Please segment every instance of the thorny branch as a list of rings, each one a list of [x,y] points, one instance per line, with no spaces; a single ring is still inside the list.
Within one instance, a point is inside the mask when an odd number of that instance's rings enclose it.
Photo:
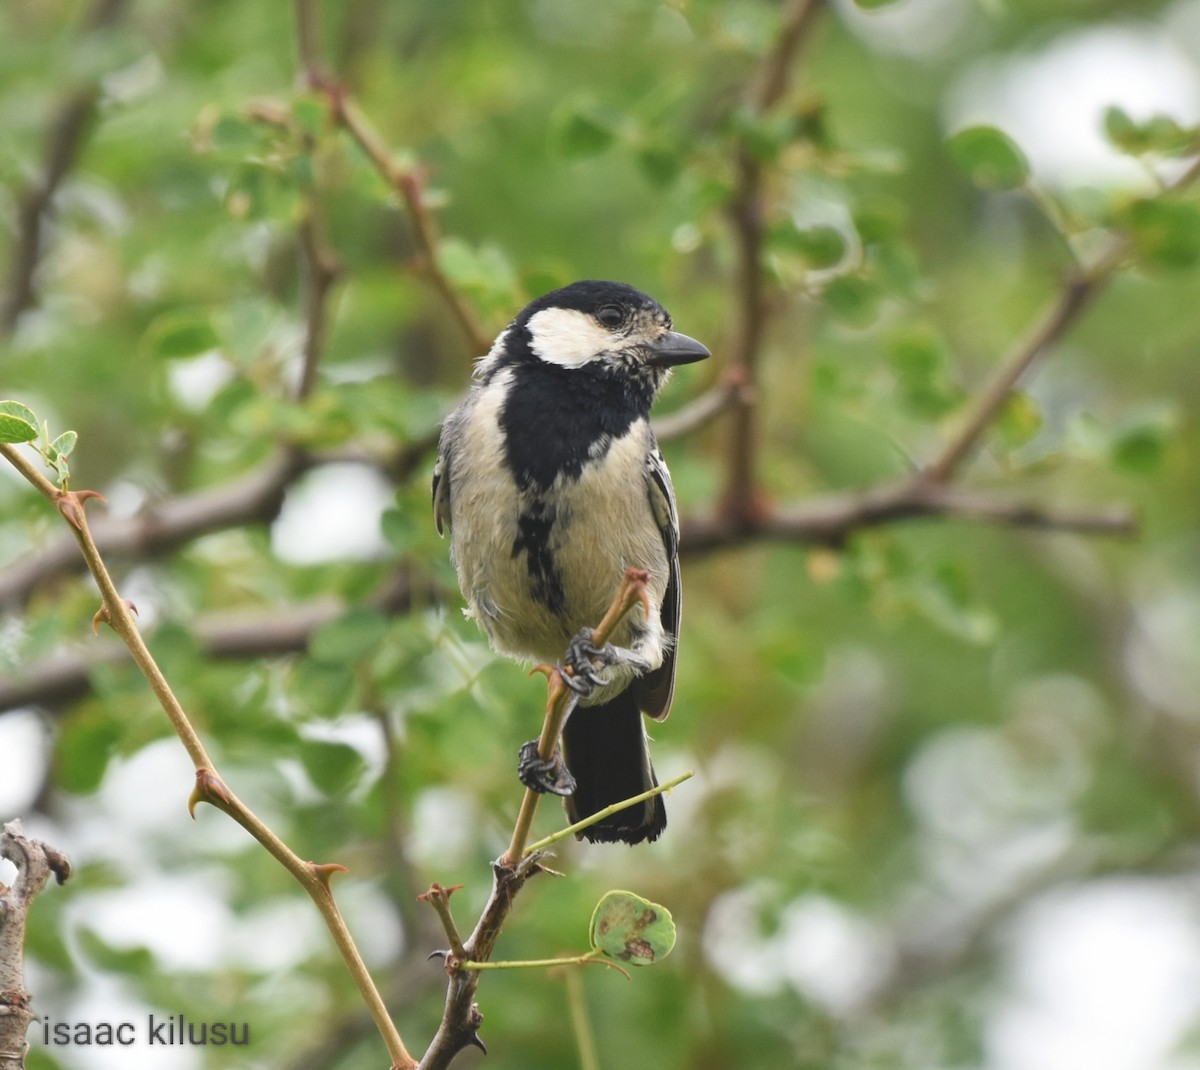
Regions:
[[[542,870],[543,851],[527,851],[528,836],[540,796],[527,789],[516,821],[509,849],[493,863],[493,887],[472,933],[461,944],[448,908],[449,890],[428,893],[442,920],[452,947],[445,957],[449,981],[442,1021],[417,1070],[444,1070],[466,1046],[484,1047],[477,1034],[483,1019],[474,997],[481,977],[478,969],[461,969],[461,962],[487,963],[515,898],[528,879]],[[636,569],[629,569],[605,617],[594,630],[595,643],[603,645],[625,614],[646,597],[647,574]],[[539,743],[539,756],[549,758],[558,739],[563,717],[573,695],[555,669],[549,673],[547,713]]]
[[[193,812],[197,803],[206,802],[227,814],[255,838],[297,881],[314,901],[389,1051],[394,1069],[409,1070],[417,1065],[404,1046],[334,900],[330,884],[332,873],[345,867],[329,864],[320,865],[302,860],[231,791],[218,774],[197,732],[145,643],[128,604],[119,593],[91,535],[83,503],[95,492],[63,492],[49,482],[17,448],[0,442],[0,453],[28,482],[57,507],[68,523],[103,597],[103,617],[122,640],[150,686],[196,769],[196,783],[188,806]]]
[[[28,839],[24,836],[20,820],[14,820],[4,825],[0,832],[0,858],[10,861],[16,868],[16,877],[11,887],[0,883],[0,1070],[23,1070],[25,1064],[26,1034],[29,1023],[36,1017],[30,1006],[30,995],[24,986],[24,942],[28,911],[52,874],[60,885],[70,877],[71,867],[65,856],[41,841]]]

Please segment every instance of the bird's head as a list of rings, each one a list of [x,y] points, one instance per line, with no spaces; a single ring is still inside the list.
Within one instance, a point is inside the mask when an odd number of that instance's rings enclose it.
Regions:
[[[614,282],[589,280],[577,282],[536,299],[524,308],[498,339],[486,361],[493,366],[511,364],[544,364],[639,380],[658,390],[672,366],[698,361],[711,355],[708,349],[697,340],[672,330],[671,317],[659,303],[630,285]]]

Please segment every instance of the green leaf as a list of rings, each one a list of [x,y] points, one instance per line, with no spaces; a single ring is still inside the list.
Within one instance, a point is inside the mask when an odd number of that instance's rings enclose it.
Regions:
[[[78,794],[89,794],[97,789],[103,780],[108,764],[122,735],[120,724],[94,710],[90,710],[82,716],[68,720],[57,738],[54,761],[57,784],[66,791]]]
[[[1138,125],[1120,106],[1112,105],[1107,108],[1104,114],[1103,125],[1106,136],[1112,145],[1125,153],[1136,154],[1142,152],[1142,141]]]
[[[330,795],[341,794],[354,787],[366,769],[366,763],[361,753],[355,748],[342,742],[307,740],[300,745],[299,757],[310,778],[318,789]]]
[[[675,945],[676,931],[670,912],[666,908],[627,891],[610,891],[603,896],[596,906],[591,921],[591,946],[624,963],[639,966],[650,965],[666,956]]]
[[[0,404],[0,442],[13,444],[33,441],[39,436],[38,417],[26,406],[13,400],[2,400]]]
[[[975,126],[960,130],[948,140],[947,147],[954,161],[974,185],[984,190],[1003,191],[1017,189],[1024,184],[1028,176],[1028,163],[1021,149],[1003,132],[992,126]]]
[[[925,325],[916,325],[894,334],[889,340],[886,354],[897,380],[899,398],[910,411],[921,418],[935,418],[941,416],[958,404],[962,391],[949,380],[948,371],[949,360],[945,343],[935,330]]]
[[[1139,256],[1149,262],[1168,269],[1180,269],[1194,266],[1200,259],[1200,210],[1193,204],[1157,198],[1148,198],[1135,201],[1129,205],[1121,217],[1130,234],[1135,249]]]
[[[1140,123],[1134,120],[1120,107],[1110,106],[1104,114],[1104,128],[1106,136],[1116,149],[1130,155],[1157,154],[1167,156],[1176,156],[1189,154],[1195,150],[1200,133],[1196,128],[1182,128],[1177,121],[1168,115],[1157,114]]]
[[[328,118],[328,109],[323,99],[318,97],[305,95],[294,98],[291,106],[292,116],[299,128],[306,134],[314,138],[320,135],[324,129]]]
[[[803,258],[809,267],[818,270],[832,267],[839,263],[845,254],[846,244],[844,236],[836,227],[821,225],[801,228],[787,222],[772,229],[768,235],[768,241],[771,247],[782,252],[793,253]]]
[[[458,238],[447,238],[440,243],[437,255],[438,265],[451,281],[460,287],[476,290],[512,289],[515,279],[513,270],[506,256],[498,247],[491,245],[475,248]]]
[[[1115,467],[1136,474],[1142,475],[1151,473],[1160,467],[1174,426],[1169,413],[1155,413],[1125,425],[1115,434],[1110,445],[1110,459]]]
[[[154,967],[154,959],[150,950],[142,945],[129,948],[117,948],[105,941],[91,929],[81,926],[76,932],[80,948],[88,960],[107,974],[115,974],[129,976],[147,976]]]
[[[643,172],[650,181],[656,185],[665,187],[675,181],[682,172],[684,165],[683,152],[655,147],[647,147],[638,151],[637,158]]]
[[[1014,391],[1008,397],[995,422],[995,430],[1010,448],[1015,448],[1028,442],[1034,438],[1043,425],[1042,410],[1028,393],[1021,391]]]
[[[357,608],[349,611],[317,630],[310,640],[309,651],[312,657],[319,661],[332,664],[355,665],[371,658],[387,634],[389,623],[383,615],[371,609]]]
[[[831,280],[823,291],[825,302],[833,315],[847,325],[858,328],[869,326],[876,319],[880,298],[878,288],[868,280],[858,275],[843,275]]]
[[[355,678],[353,667],[344,664],[324,662],[313,658],[302,658],[294,666],[289,684],[289,690],[297,704],[307,712],[323,717],[327,717],[338,711],[348,702],[355,688]]]
[[[596,113],[577,110],[568,114],[559,131],[559,146],[564,155],[577,158],[597,155],[610,147],[616,138],[616,131],[613,123],[609,118]]]
[[[854,0],[855,5],[864,10],[872,10],[885,7],[897,2],[897,0]]]
[[[74,449],[77,442],[78,436],[75,431],[66,431],[59,435],[51,444],[49,448],[59,458],[64,459],[68,457]]]
[[[214,125],[211,134],[211,144],[214,150],[233,155],[243,155],[258,147],[261,141],[260,132],[249,121],[234,115],[223,115]]]
[[[158,317],[149,327],[146,338],[155,355],[167,359],[193,356],[215,348],[219,345],[219,339],[208,314],[197,310],[168,312]]]

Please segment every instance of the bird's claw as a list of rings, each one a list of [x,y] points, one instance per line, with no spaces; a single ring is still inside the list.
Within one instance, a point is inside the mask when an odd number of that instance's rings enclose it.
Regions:
[[[562,758],[561,750],[557,746],[550,760],[543,760],[538,753],[538,740],[531,740],[523,745],[519,753],[518,776],[522,783],[529,789],[539,793],[550,793],[564,797],[572,795],[576,788],[576,781],[567,768]]]
[[[594,688],[607,685],[611,680],[610,676],[601,672],[603,668],[616,665],[628,666],[638,673],[649,672],[652,664],[634,651],[608,643],[598,646],[594,641],[594,631],[589,628],[583,628],[573,637],[568,646],[561,675],[567,686],[582,696],[588,696]]]
[[[563,662],[570,672],[562,672],[564,683],[579,695],[588,695],[596,686],[603,686],[610,682],[610,678],[599,670],[605,666],[613,665],[621,660],[620,651],[609,643],[601,647],[595,644],[593,630],[585,627],[571,639]]]

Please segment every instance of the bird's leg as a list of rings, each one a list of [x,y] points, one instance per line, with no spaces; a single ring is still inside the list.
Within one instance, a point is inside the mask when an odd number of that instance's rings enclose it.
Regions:
[[[535,739],[523,744],[519,753],[518,777],[527,788],[539,793],[550,793],[561,796],[570,796],[575,792],[576,782],[563,761],[561,748],[556,744],[550,760],[542,760],[538,752],[539,740]]]
[[[640,674],[650,671],[652,664],[632,650],[610,644],[596,645],[592,628],[584,628],[574,636],[567,649],[561,673],[562,681],[578,695],[587,695],[610,682],[608,677],[600,670],[607,666],[621,665],[630,667]],[[531,740],[520,747],[517,776],[525,786],[535,792],[569,796],[575,792],[576,781],[564,763],[560,746],[556,744],[551,759],[545,760],[539,756],[539,740]]]
[[[564,682],[573,690],[582,695],[588,695],[596,687],[609,683],[609,678],[599,670],[607,666],[621,665],[630,667],[638,673],[648,673],[652,667],[650,662],[632,650],[607,643],[599,648],[594,641],[594,631],[590,628],[583,628],[573,638],[568,646],[564,660],[565,664],[571,671],[562,673]]]

